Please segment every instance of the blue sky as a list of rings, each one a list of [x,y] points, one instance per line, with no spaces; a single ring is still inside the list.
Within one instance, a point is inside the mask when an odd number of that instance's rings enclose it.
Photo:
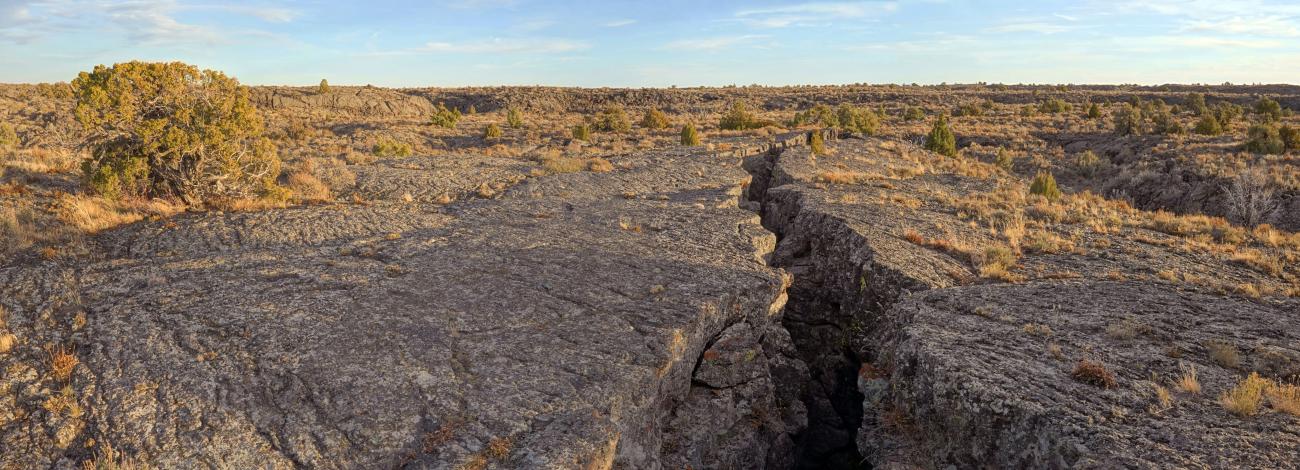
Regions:
[[[97,64],[133,60],[180,60],[229,73],[250,84],[312,84],[325,77],[333,84],[371,84],[383,86],[446,86],[527,84],[590,86],[666,86],[673,85],[993,82],[1010,83],[1300,83],[1300,2],[1263,0],[1051,1],[1032,2],[929,0],[801,2],[797,1],[546,1],[512,0],[356,1],[0,0],[0,82],[62,81]]]

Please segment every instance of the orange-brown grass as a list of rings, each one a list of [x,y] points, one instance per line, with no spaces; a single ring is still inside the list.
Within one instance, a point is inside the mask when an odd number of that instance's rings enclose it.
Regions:
[[[57,380],[62,381],[66,381],[71,378],[73,372],[79,361],[74,354],[60,346],[49,351],[49,366],[51,376]]]
[[[1252,416],[1258,413],[1264,393],[1270,386],[1270,381],[1261,377],[1257,373],[1253,372],[1232,389],[1220,395],[1220,403],[1229,411],[1240,416]]]

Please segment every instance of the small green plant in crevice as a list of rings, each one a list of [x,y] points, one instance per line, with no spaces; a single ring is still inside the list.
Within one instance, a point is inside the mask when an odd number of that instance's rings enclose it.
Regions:
[[[454,129],[462,116],[461,112],[456,109],[449,109],[443,104],[439,102],[430,121],[431,125],[438,127],[450,129]]]
[[[1030,194],[1040,195],[1051,201],[1059,200],[1062,194],[1053,175],[1047,171],[1039,171],[1031,182],[1030,189]]]
[[[932,129],[925,139],[924,148],[946,156],[953,157],[957,155],[955,135],[948,124],[948,120],[946,115],[940,115],[933,125]]]
[[[701,145],[701,138],[694,124],[689,123],[682,127],[680,143],[683,145],[692,146]]]
[[[507,110],[507,125],[512,128],[517,129],[522,127],[524,123],[522,113],[518,108],[512,107]]]
[[[502,137],[503,133],[502,129],[495,123],[491,123],[484,129],[484,139],[493,139]]]

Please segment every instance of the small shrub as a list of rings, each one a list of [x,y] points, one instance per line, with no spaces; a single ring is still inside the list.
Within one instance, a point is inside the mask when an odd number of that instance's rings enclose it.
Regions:
[[[1275,190],[1270,179],[1261,169],[1251,168],[1242,171],[1234,177],[1231,184],[1223,188],[1225,206],[1228,218],[1244,226],[1252,227],[1269,222],[1280,208],[1280,204],[1274,196]]]
[[[721,117],[719,123],[719,128],[723,130],[744,130],[762,127],[744,102],[736,101],[731,104],[729,108]]]
[[[811,150],[814,155],[821,155],[826,153],[826,150],[823,137],[821,131],[815,131],[810,133],[808,140],[808,144]]]
[[[696,146],[701,144],[701,138],[694,124],[689,123],[682,127],[680,143],[683,145],[692,146]]]
[[[1183,372],[1176,384],[1177,388],[1189,394],[1200,394],[1202,389],[1201,385],[1199,381],[1196,369],[1194,365],[1181,365]]]
[[[0,123],[0,150],[10,149],[19,146],[19,140],[14,125],[7,123]]]
[[[862,108],[854,107],[846,104],[839,107],[837,113],[838,122],[841,127],[846,130],[863,134],[868,136],[875,135],[878,129],[880,121],[880,116],[876,113],[866,108]]]
[[[1248,377],[1244,379],[1233,388],[1220,396],[1220,403],[1229,411],[1242,417],[1252,416],[1258,413],[1264,393],[1271,385],[1270,381],[1259,376],[1257,372],[1252,372]]]
[[[443,103],[439,103],[436,108],[430,122],[431,125],[438,127],[450,129],[454,129],[462,116],[459,110],[455,109],[448,109]]]
[[[590,141],[592,131],[590,126],[586,124],[580,124],[572,127],[572,138],[576,140],[586,141]]]
[[[602,111],[596,118],[592,127],[594,130],[606,132],[625,133],[631,130],[631,124],[625,110],[620,106],[611,106]]]
[[[1076,155],[1074,163],[1076,170],[1082,175],[1088,177],[1093,177],[1101,168],[1103,164],[1098,155],[1091,150],[1087,150]]]
[[[495,123],[491,123],[484,129],[484,139],[493,139],[502,137],[503,133],[502,129]]]
[[[1223,128],[1213,114],[1206,112],[1207,113],[1202,113],[1194,128],[1194,132],[1201,135],[1216,136],[1223,133]]]
[[[1058,200],[1062,194],[1057,185],[1055,178],[1050,172],[1044,171],[1039,171],[1035,176],[1031,183],[1030,189],[1030,193],[1040,195],[1052,201]]]
[[[1243,108],[1237,105],[1227,102],[1218,102],[1212,110],[1215,118],[1225,131],[1230,129],[1232,124],[1236,118],[1240,117],[1243,113]]]
[[[382,138],[374,144],[372,148],[372,153],[378,157],[406,157],[412,155],[413,150],[410,144],[389,138]]]
[[[669,127],[670,123],[666,114],[659,110],[654,108],[646,110],[640,123],[641,126],[648,129],[664,129]]]
[[[1279,133],[1284,145],[1284,150],[1300,150],[1300,128],[1294,128],[1287,125],[1279,127]]]
[[[924,120],[926,116],[925,112],[922,108],[918,107],[909,107],[904,110],[902,118],[906,121],[917,121]]]
[[[474,104],[469,104],[465,112],[466,115],[472,115],[477,114],[477,110]]]
[[[321,79],[318,86],[318,91],[317,89],[318,94],[325,94],[329,93],[330,89],[329,82],[325,79]]]
[[[976,117],[984,115],[984,109],[978,105],[973,103],[965,103],[958,106],[956,110],[955,109],[952,115],[962,117]]]
[[[1106,368],[1103,364],[1086,360],[1080,360],[1071,374],[1071,377],[1080,382],[1102,388],[1109,389],[1117,387],[1117,381],[1113,373]]]
[[[614,168],[611,162],[602,158],[596,157],[590,159],[588,162],[588,171],[599,173],[602,173],[612,171]]]
[[[1282,116],[1282,110],[1278,102],[1266,97],[1261,97],[1255,104],[1253,109],[1256,114],[1260,115],[1265,122],[1274,122],[1280,120]]]
[[[1070,104],[1058,98],[1053,98],[1044,101],[1039,104],[1039,112],[1050,114],[1056,114],[1070,111],[1072,107]]]
[[[1285,148],[1285,144],[1281,137],[1278,127],[1272,124],[1264,123],[1252,125],[1247,132],[1247,141],[1245,145],[1246,150],[1259,154],[1280,154],[1284,152]]]
[[[1117,134],[1122,135],[1138,135],[1142,134],[1142,110],[1129,104],[1126,104],[1114,113],[1114,129]]]
[[[1154,113],[1152,117],[1153,129],[1155,133],[1167,135],[1178,135],[1186,132],[1180,122],[1168,111],[1162,110]]]
[[[1000,146],[996,153],[995,160],[995,164],[999,167],[1010,172],[1013,168],[1014,164],[1014,158],[1009,150]]]
[[[523,127],[523,119],[522,112],[518,108],[512,107],[507,110],[507,123],[509,127],[516,129]]]
[[[1190,93],[1187,97],[1186,102],[1188,110],[1189,108],[1195,115],[1202,116],[1208,114],[1209,110],[1205,100],[1205,96],[1200,93]]]
[[[812,108],[795,114],[790,123],[791,127],[795,127],[807,125],[813,125],[821,127],[840,127],[840,122],[837,113],[828,106],[824,104],[818,104]]]
[[[1089,119],[1097,119],[1101,117],[1101,111],[1099,106],[1095,103],[1091,103],[1087,111],[1086,116]]]
[[[934,124],[931,131],[925,139],[924,148],[946,156],[952,157],[956,157],[956,140],[955,135],[949,126],[947,116],[941,115]]]
[[[1238,367],[1240,362],[1239,356],[1236,347],[1230,344],[1219,341],[1210,341],[1204,345],[1211,360],[1217,364],[1225,368],[1234,369]]]

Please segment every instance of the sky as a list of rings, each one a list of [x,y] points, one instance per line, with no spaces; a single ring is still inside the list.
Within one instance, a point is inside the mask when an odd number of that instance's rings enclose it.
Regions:
[[[1010,1],[909,0],[867,1],[487,0],[366,1],[272,0],[218,2],[203,0],[0,0],[0,83],[68,81],[92,66],[133,60],[180,61],[226,72],[247,84],[310,85],[325,77],[333,85],[425,86],[532,85],[635,87],[874,83],[977,83],[1300,83],[1300,0]]]

